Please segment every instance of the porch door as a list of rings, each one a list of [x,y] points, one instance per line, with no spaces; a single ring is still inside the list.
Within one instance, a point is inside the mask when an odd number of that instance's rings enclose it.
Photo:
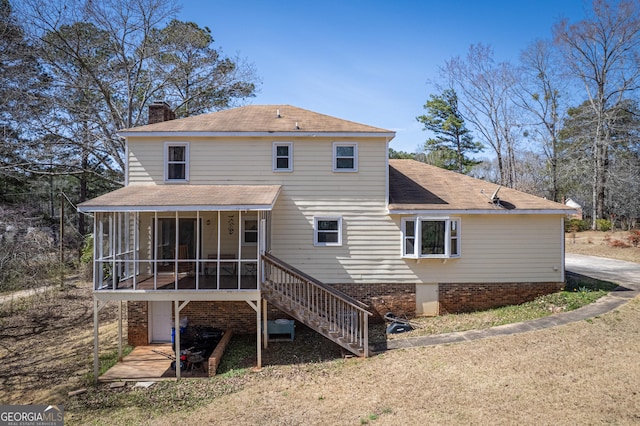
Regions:
[[[150,338],[150,342],[171,342],[171,330],[173,325],[172,316],[172,301],[154,301],[149,303],[149,316]]]

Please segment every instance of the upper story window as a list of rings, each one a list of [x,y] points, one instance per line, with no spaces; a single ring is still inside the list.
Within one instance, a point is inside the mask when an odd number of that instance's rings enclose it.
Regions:
[[[289,172],[293,171],[293,142],[273,142],[273,171],[280,172]]]
[[[187,182],[189,179],[189,143],[177,143],[167,142],[165,145],[165,181],[178,182]]]
[[[342,217],[314,217],[314,246],[342,246]]]
[[[358,149],[357,143],[351,143],[333,142],[333,172],[358,172]]]
[[[410,217],[402,219],[402,253],[403,257],[414,258],[451,258],[460,257],[460,219],[456,218],[434,218]]]

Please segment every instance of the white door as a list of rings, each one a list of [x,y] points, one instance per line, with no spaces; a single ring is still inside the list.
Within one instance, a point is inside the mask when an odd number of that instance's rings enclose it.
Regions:
[[[171,330],[173,325],[172,318],[172,301],[156,301],[154,302],[149,302],[149,314],[150,336],[150,342],[171,342]]]

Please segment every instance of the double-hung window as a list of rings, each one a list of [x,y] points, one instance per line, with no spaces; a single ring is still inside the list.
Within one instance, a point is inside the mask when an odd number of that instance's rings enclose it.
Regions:
[[[189,143],[177,143],[167,142],[165,145],[165,181],[170,182],[187,182],[189,179]]]
[[[333,142],[333,172],[358,172],[358,148],[357,143],[351,143]]]
[[[273,142],[273,172],[289,172],[293,171],[293,142]]]
[[[342,246],[342,217],[314,217],[314,246]]]
[[[460,218],[449,218],[409,217],[402,219],[402,253],[403,257],[414,258],[451,258],[460,257]]]

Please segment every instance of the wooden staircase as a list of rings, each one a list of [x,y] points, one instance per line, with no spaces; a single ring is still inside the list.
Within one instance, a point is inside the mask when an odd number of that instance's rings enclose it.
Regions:
[[[368,336],[368,317],[372,314],[366,310],[366,305],[302,272],[269,254],[265,253],[262,257],[262,282],[261,287],[262,297],[297,320],[356,355],[365,357],[369,357]]]

